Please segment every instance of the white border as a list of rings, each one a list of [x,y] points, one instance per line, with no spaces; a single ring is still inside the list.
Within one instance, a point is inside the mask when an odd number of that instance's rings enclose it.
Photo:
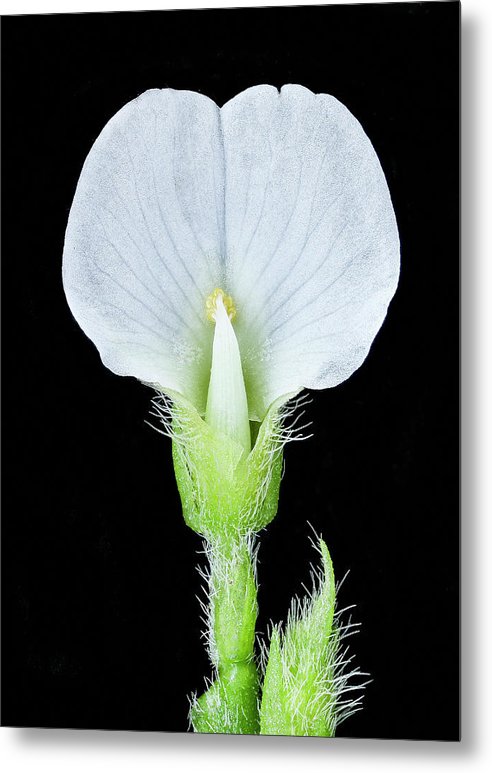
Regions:
[[[1,0],[0,9],[2,14],[72,13],[79,12],[132,11],[176,9],[190,10],[197,8],[235,8],[269,6],[345,4],[347,0],[335,0],[331,3],[322,2],[322,0],[315,0],[311,2],[306,2],[291,0],[271,0],[271,2],[256,2],[252,0],[210,0],[206,2],[194,2],[194,0],[172,0],[168,2],[156,0],[141,0],[141,2],[132,2],[132,0],[108,0],[80,0],[76,2],[69,3],[65,0],[15,0]],[[359,0],[363,3],[375,2],[373,0]]]
[[[118,773],[138,770],[165,772],[195,767],[198,773],[255,771],[333,771],[374,773],[444,770],[448,773],[463,768],[474,771],[489,771],[492,760],[492,716],[491,705],[492,669],[491,600],[487,590],[492,587],[492,503],[490,482],[492,477],[492,349],[488,333],[492,330],[491,149],[492,130],[491,109],[492,38],[491,33],[492,2],[488,0],[464,0],[462,8],[463,20],[462,58],[463,68],[462,109],[462,222],[462,407],[463,659],[463,740],[461,744],[391,741],[252,738],[88,731],[67,731],[0,729],[0,766],[5,773],[28,771],[55,773],[107,772],[109,766]],[[0,0],[1,14],[89,11],[299,5],[318,5],[322,2],[214,2],[103,2],[9,2]]]
[[[64,0],[0,0],[0,13],[4,15],[21,14],[62,13],[119,11],[134,11],[176,9],[213,8],[240,8],[265,6],[270,7],[281,6],[347,5],[347,0],[311,0],[307,3],[300,0],[270,0],[270,2],[250,0],[210,0],[202,2],[191,0],[172,0],[168,2],[160,0],[143,0],[137,2],[130,0],[88,0],[75,0],[71,2]],[[487,8],[489,0],[463,0],[466,8]],[[356,4],[373,4],[379,2],[411,2],[415,0],[357,0]]]

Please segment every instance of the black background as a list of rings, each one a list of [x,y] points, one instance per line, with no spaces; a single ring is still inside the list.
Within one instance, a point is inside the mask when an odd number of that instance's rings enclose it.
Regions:
[[[169,442],[146,426],[151,392],[133,379],[117,377],[103,367],[96,350],[71,317],[60,282],[65,223],[82,163],[105,122],[124,104],[151,86],[203,91],[220,105],[248,86],[266,82],[279,86],[292,82],[335,95],[357,116],[377,150],[392,194],[402,242],[402,279],[386,320],[364,365],[343,386],[312,395],[313,439],[286,448],[286,467],[277,519],[262,533],[260,559],[260,631],[270,619],[285,619],[290,598],[308,578],[312,552],[306,520],[328,541],[338,578],[351,570],[339,596],[342,607],[355,602],[362,632],[351,641],[360,667],[372,675],[363,710],[338,729],[341,736],[456,740],[459,734],[458,593],[458,6],[455,2],[362,6],[13,17],[3,19],[3,665],[2,723],[6,725],[186,731],[188,694],[201,688],[209,667],[200,639],[196,554],[201,542],[183,523],[173,477]]]

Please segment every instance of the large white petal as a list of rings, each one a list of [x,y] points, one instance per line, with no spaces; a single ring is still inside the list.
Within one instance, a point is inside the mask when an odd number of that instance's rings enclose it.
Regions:
[[[356,118],[333,96],[314,94],[302,86],[287,85],[279,92],[271,86],[259,86],[244,91],[225,105],[221,110],[226,164],[225,213],[227,254],[227,291],[233,295],[238,313],[235,327],[240,346],[252,415],[262,417],[273,399],[302,387],[319,389],[339,384],[361,365],[382,322],[397,285],[399,270],[399,242],[395,217],[386,181],[373,147]]]
[[[63,263],[63,282],[69,305],[77,321],[98,348],[105,365],[118,374],[129,375],[179,391],[204,412],[209,377],[213,328],[205,317],[205,299],[221,280],[223,245],[224,167],[219,110],[211,100],[191,91],[149,90],[122,108],[105,127],[89,153],[81,174],[67,226]]]

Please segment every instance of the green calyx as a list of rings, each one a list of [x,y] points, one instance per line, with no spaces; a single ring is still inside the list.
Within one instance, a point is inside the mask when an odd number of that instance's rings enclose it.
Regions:
[[[176,480],[181,498],[185,522],[196,532],[206,537],[209,541],[226,540],[232,535],[244,535],[261,530],[273,519],[277,511],[280,481],[282,472],[284,438],[282,434],[280,408],[290,396],[282,398],[273,404],[258,429],[257,436],[251,451],[247,451],[242,444],[206,422],[192,405],[181,397],[173,396],[172,422],[173,458]]]

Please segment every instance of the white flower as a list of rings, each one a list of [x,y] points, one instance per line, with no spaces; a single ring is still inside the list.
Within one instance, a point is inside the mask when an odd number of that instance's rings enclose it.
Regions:
[[[197,93],[169,89],[148,91],[122,108],[106,125],[88,155],[79,180],[67,227],[63,264],[63,282],[69,305],[78,323],[96,345],[106,366],[117,374],[134,376],[163,390],[181,394],[220,429],[233,434],[249,449],[249,420],[261,421],[273,401],[304,388],[321,389],[342,383],[363,363],[395,291],[399,272],[399,243],[395,218],[386,181],[374,149],[355,117],[333,96],[313,93],[299,85],[285,85],[281,91],[264,84],[243,92],[219,109],[213,101]]]

